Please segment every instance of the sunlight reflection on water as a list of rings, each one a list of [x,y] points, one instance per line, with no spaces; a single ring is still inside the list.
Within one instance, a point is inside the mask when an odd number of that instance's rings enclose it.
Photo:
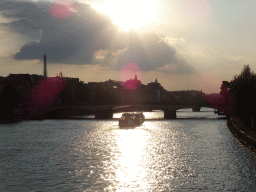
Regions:
[[[106,168],[107,171],[115,174],[104,178],[111,183],[106,190],[123,191],[162,191],[170,185],[166,183],[171,181],[175,177],[186,174],[187,173],[182,173],[185,168],[183,163],[178,163],[184,159],[180,158],[180,153],[185,150],[184,142],[182,143],[177,141],[180,137],[187,138],[186,134],[175,131],[174,130],[170,132],[169,128],[177,126],[179,125],[175,122],[167,123],[160,127],[158,122],[144,122],[144,124],[134,129],[117,129],[111,136],[111,140],[115,147],[115,153],[112,153],[113,157],[111,162],[109,162]],[[186,172],[192,175],[192,172],[188,171]],[[162,129],[159,133],[159,128]],[[183,147],[181,152],[182,145]]]
[[[145,153],[145,148],[147,144],[146,139],[146,135],[144,130],[136,129],[131,129],[127,130],[122,130],[117,133],[115,138],[114,138],[117,145],[119,153],[117,155],[115,164],[117,165],[116,167],[115,174],[116,178],[115,179],[118,183],[115,189],[123,190],[128,187],[129,190],[129,185],[133,184],[135,186],[142,185],[146,187],[145,182],[142,181],[146,176],[146,172],[143,168],[142,163],[143,157]]]

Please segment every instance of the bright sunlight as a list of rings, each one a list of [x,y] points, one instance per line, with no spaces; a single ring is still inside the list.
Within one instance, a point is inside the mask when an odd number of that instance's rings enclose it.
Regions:
[[[127,30],[138,29],[152,22],[156,21],[157,4],[156,4],[155,0],[131,0],[127,1],[121,0],[109,0],[104,2],[104,4],[95,4],[91,6],[98,11],[103,13],[109,16],[113,21],[113,23],[119,26],[121,30]]]

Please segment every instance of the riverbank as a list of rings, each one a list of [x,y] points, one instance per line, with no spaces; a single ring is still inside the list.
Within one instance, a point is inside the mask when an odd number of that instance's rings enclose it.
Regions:
[[[240,142],[241,143],[252,151],[256,153],[256,129],[249,129],[245,131],[242,128],[242,123],[241,125],[238,121],[234,120],[232,118],[227,120],[227,126],[232,134],[233,134],[235,138],[239,140]]]

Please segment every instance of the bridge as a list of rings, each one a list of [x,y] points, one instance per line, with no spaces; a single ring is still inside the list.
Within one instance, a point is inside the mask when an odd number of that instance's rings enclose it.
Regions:
[[[35,119],[54,118],[58,118],[74,116],[84,116],[94,114],[96,119],[110,119],[113,117],[113,113],[118,112],[125,112],[140,111],[149,112],[153,110],[162,110],[164,113],[164,119],[176,119],[176,110],[187,108],[191,108],[195,111],[200,111],[201,107],[215,108],[208,103],[151,103],[147,104],[146,102],[141,104],[127,104],[97,105],[93,105],[89,106],[85,105],[75,106],[76,105],[64,106],[52,106],[44,108],[37,108],[15,109],[16,111],[15,113],[18,118],[25,119]]]

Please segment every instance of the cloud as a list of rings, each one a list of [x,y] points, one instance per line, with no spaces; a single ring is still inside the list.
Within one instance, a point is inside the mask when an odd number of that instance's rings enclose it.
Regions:
[[[182,74],[194,73],[196,71],[192,67],[181,58],[174,47],[164,42],[162,38],[158,36],[154,33],[143,34],[139,35],[138,33],[134,32],[129,35],[129,44],[128,48],[116,55],[116,60],[114,66],[115,70],[120,70],[124,69],[127,64],[132,63],[136,64],[140,70],[145,71],[156,71],[156,70],[164,72]],[[165,68],[165,70],[162,69]]]
[[[46,49],[48,57],[48,62],[53,63],[80,64],[87,64],[93,61],[94,51],[108,49],[112,40],[113,41],[114,37],[117,32],[117,29],[107,17],[99,14],[86,4],[77,2],[72,5],[72,15],[69,11],[65,16],[65,10],[68,10],[67,5],[57,6],[49,2],[43,3],[42,2],[20,1],[15,2],[13,1],[5,1],[1,3],[1,8],[3,16],[14,19],[11,23],[7,24],[9,29],[13,32],[24,33],[24,34],[33,32],[37,33],[41,32],[41,37],[39,42],[33,41],[23,46],[15,56],[15,59],[22,60],[42,59],[42,55]]]
[[[38,59],[42,60],[44,52],[47,51],[47,63],[75,64],[94,64],[116,70],[123,70],[126,65],[130,63],[135,63],[141,71],[155,71],[155,70],[181,74],[193,73],[194,69],[179,56],[176,49],[154,33],[142,34],[135,32],[122,32],[117,30],[117,28],[108,17],[97,12],[88,4],[66,0],[60,2],[60,4],[39,1],[33,2],[28,0],[18,1],[7,0],[3,1],[0,0],[0,10],[2,15],[11,22],[3,24],[9,31],[21,34],[25,37],[30,39],[30,42],[22,46],[18,52],[13,57],[17,60],[31,60]]]
[[[245,56],[236,56],[238,55],[234,56],[228,55],[225,57],[231,61],[238,62],[243,60]]]

